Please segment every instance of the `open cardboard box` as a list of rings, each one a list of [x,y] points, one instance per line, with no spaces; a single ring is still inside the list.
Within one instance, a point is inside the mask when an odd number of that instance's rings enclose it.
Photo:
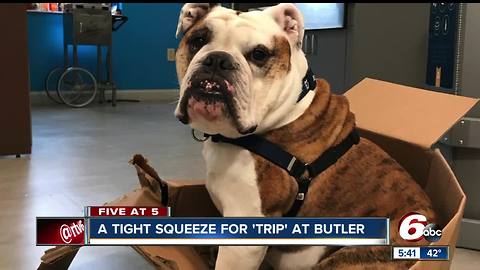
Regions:
[[[435,245],[450,245],[450,258],[453,257],[466,200],[465,195],[451,169],[438,149],[432,149],[433,145],[465,114],[473,107],[478,100],[470,98],[434,92],[390,83],[366,78],[356,85],[345,94],[350,101],[351,109],[355,114],[361,135],[375,142],[400,163],[421,185],[430,197],[439,216],[439,222],[443,229],[443,235]],[[209,256],[208,247],[197,247],[135,246],[133,248],[159,269],[167,269],[198,270],[211,268],[212,260]],[[172,208],[172,215],[181,217],[208,216],[218,216],[219,214],[212,203],[203,183],[203,181],[167,181],[169,185],[169,203]],[[142,187],[108,204],[108,205],[139,206],[160,206],[160,193],[156,174],[148,164],[135,164]],[[43,257],[39,269],[67,269],[79,248],[66,246],[49,249]],[[419,261],[410,269],[449,269],[451,261]]]

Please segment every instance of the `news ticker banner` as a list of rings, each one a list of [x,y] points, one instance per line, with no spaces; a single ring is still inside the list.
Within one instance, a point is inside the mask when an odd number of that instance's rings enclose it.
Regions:
[[[87,221],[88,232],[87,243],[91,245],[223,245],[389,245],[389,220],[382,218],[96,218],[90,217]]]
[[[85,217],[69,218],[37,218],[37,245],[389,245],[389,219],[385,218],[237,218],[179,218],[169,217],[170,212],[169,208],[145,207],[85,207]]]

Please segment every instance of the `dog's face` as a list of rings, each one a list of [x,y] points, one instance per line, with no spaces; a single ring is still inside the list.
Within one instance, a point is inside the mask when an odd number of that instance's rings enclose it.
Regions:
[[[180,88],[180,98],[175,113],[176,117],[183,123],[207,133],[236,137],[263,128],[265,116],[287,104],[294,104],[300,90],[301,80],[307,69],[306,59],[301,49],[301,43],[303,39],[303,19],[299,11],[292,4],[282,4],[259,11],[243,13],[217,6],[195,3],[189,3],[183,7],[180,15],[177,32],[184,34],[176,54],[176,65]]]

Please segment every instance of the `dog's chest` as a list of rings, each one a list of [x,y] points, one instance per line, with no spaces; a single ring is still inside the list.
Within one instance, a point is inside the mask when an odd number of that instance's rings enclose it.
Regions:
[[[261,209],[261,202],[259,190],[257,182],[257,174],[255,168],[255,162],[250,152],[241,148],[232,145],[220,143],[213,143],[209,141],[204,142],[203,155],[206,163],[207,177],[206,187],[214,203],[219,211],[225,216],[263,216]]]

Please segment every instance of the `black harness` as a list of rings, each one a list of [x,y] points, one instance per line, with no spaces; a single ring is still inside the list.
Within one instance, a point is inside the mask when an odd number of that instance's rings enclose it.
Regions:
[[[205,134],[205,139],[210,137],[212,142],[219,143],[219,142],[232,144],[243,148],[262,157],[278,166],[284,170],[295,179],[298,185],[298,191],[293,204],[288,212],[283,216],[288,217],[297,216],[298,212],[303,204],[311,182],[315,177],[327,169],[346,153],[352,146],[359,143],[359,136],[355,129],[341,142],[335,146],[328,149],[319,157],[311,163],[307,163],[298,158],[286,151],[280,146],[268,140],[261,136],[253,134],[233,139],[218,134],[214,135]],[[297,102],[301,100],[308,92],[316,88],[316,84],[314,75],[310,68],[309,68],[302,82],[302,91]]]

